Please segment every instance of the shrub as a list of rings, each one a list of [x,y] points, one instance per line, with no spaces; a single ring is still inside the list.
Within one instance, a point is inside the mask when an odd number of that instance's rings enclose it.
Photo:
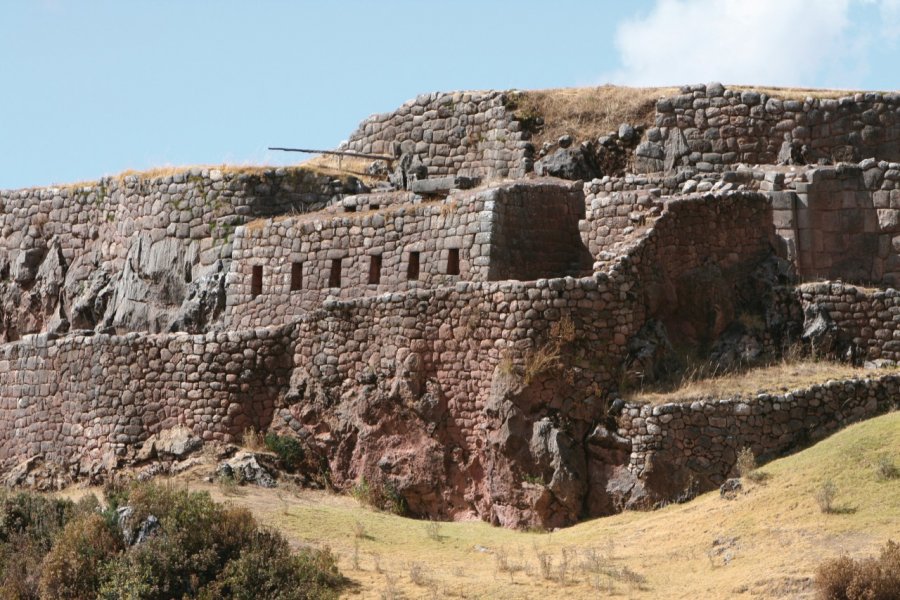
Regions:
[[[524,381],[525,385],[529,385],[541,375],[547,372],[559,369],[561,365],[560,361],[561,355],[559,346],[554,344],[545,344],[533,352],[529,352],[526,356],[524,370]]]
[[[364,476],[350,489],[350,494],[359,502],[396,515],[405,515],[407,511],[406,500],[395,486],[389,482],[369,481]]]
[[[41,598],[70,599],[90,599],[95,598],[101,575],[100,567],[108,559],[122,550],[122,539],[118,531],[111,530],[108,522],[100,514],[93,514],[69,522],[43,561],[39,585]]]
[[[739,477],[756,482],[760,482],[766,479],[766,475],[758,470],[758,465],[752,449],[748,447],[744,447],[738,454],[735,467]]]
[[[265,445],[269,450],[277,455],[286,469],[292,471],[301,466],[304,456],[303,450],[299,441],[295,438],[288,436],[282,436],[272,433],[268,433],[265,437]]]
[[[241,446],[246,449],[254,452],[263,450],[267,446],[265,438],[262,432],[258,432],[252,427],[245,430],[242,435]]]
[[[295,553],[278,533],[262,530],[248,511],[214,503],[208,494],[147,483],[110,489],[109,503],[105,510],[94,496],[77,503],[30,494],[0,495],[0,597],[27,600],[42,598],[102,599],[139,598],[143,600],[178,598],[246,598],[259,597],[288,599],[331,598],[342,581],[333,556],[328,550],[304,550]],[[149,516],[157,518],[158,525],[138,543],[128,545],[136,530],[150,522]],[[116,507],[129,506],[132,512],[121,524]]]
[[[879,479],[886,480],[890,480],[900,478],[900,468],[898,468],[890,457],[884,455],[879,458],[876,464],[876,471]]]
[[[248,548],[236,560],[230,561],[219,578],[200,593],[198,597],[206,600],[221,599],[252,600],[259,598],[278,600],[299,600],[337,598],[335,589],[341,584],[341,577],[337,569],[335,556],[328,550],[305,549],[293,555],[286,541],[277,532],[261,531],[255,535]]]
[[[815,583],[819,598],[823,600],[890,600],[898,598],[900,591],[900,545],[889,540],[877,558],[868,558],[858,561],[845,556],[826,561],[819,566],[816,573]]]
[[[826,480],[816,493],[815,497],[820,509],[824,513],[830,513],[835,512],[834,500],[836,496],[837,490],[836,486],[831,480]]]
[[[99,504],[92,495],[76,505],[68,500],[57,499],[41,495],[23,492],[14,494],[0,493],[0,598],[35,599],[39,597],[39,583],[43,559],[52,546],[54,540],[62,531],[65,526],[75,515],[90,512]]]

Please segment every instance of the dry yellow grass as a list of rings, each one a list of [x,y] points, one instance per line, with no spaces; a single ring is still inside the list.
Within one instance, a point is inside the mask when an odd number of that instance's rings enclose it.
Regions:
[[[593,520],[551,533],[522,532],[493,527],[480,521],[433,524],[374,511],[348,496],[283,487],[279,489],[240,487],[241,494],[214,484],[196,483],[206,471],[196,468],[171,483],[209,491],[215,499],[248,508],[264,523],[278,529],[295,545],[329,546],[339,556],[339,567],[352,583],[342,595],[349,598],[486,598],[494,599],[599,598],[812,598],[812,577],[819,562],[845,554],[857,558],[876,554],[888,539],[900,540],[900,479],[879,477],[879,464],[900,464],[900,412],[893,412],[846,428],[807,450],[762,466],[759,483],[747,482],[744,492],[729,501],[710,491],[690,502],[650,512],[630,512]],[[835,484],[834,514],[823,514],[815,496],[827,480]],[[74,499],[96,490],[71,489],[61,494]]]
[[[203,164],[179,166],[165,166],[142,170],[129,169],[114,175],[102,178],[106,180],[112,179],[121,183],[127,177],[133,176],[143,180],[150,180],[168,177],[198,169],[220,170],[224,175],[262,174],[279,168],[308,171],[321,175],[339,179],[345,179],[350,176],[356,177],[369,185],[373,184],[376,179],[356,172],[362,159],[352,159],[343,170],[339,169],[336,164],[332,167],[328,160],[318,160],[323,157],[319,157],[294,165],[283,166],[263,165],[231,165],[227,164],[215,165],[207,165]],[[66,189],[73,189],[98,186],[101,180],[87,180],[78,182],[62,183],[57,183],[47,186],[34,186],[24,189],[39,189],[47,187]]]
[[[319,155],[299,164],[303,167],[319,173],[336,177],[344,177],[351,175],[357,178],[370,187],[385,178],[375,177],[368,174],[367,169],[374,161],[370,159],[366,159],[355,157],[327,155]]]
[[[652,125],[655,112],[655,104],[658,99],[678,92],[678,88],[633,88],[618,86],[607,85],[599,87],[565,88],[525,91],[518,95],[516,113],[524,117],[542,116],[545,124],[542,131],[532,138],[538,147],[545,141],[555,141],[564,134],[572,134],[581,140],[592,139],[616,130],[621,123],[648,126]]]
[[[784,392],[825,382],[831,379],[843,379],[878,376],[887,373],[886,369],[870,370],[838,362],[805,360],[780,363],[753,369],[693,380],[689,379],[669,386],[658,386],[630,391],[626,396],[628,400],[644,403],[660,404],[670,402],[683,402],[707,397],[724,398],[739,395],[752,395],[765,392]]]
[[[343,595],[354,598],[404,597],[521,599],[621,597],[626,598],[810,598],[811,578],[819,561],[845,553],[858,557],[875,553],[889,538],[900,539],[900,480],[878,479],[877,463],[883,456],[900,464],[900,413],[895,412],[848,428],[799,454],[762,466],[766,478],[733,500],[721,499],[716,491],[686,503],[651,512],[632,512],[594,520],[552,533],[527,533],[492,527],[482,522],[441,523],[438,530],[424,522],[372,511],[348,497],[319,492],[290,493],[246,487],[246,496],[227,499],[217,487],[203,484],[215,497],[248,507],[264,522],[279,529],[294,542],[328,545],[339,555],[340,568],[354,583]],[[827,479],[836,483],[838,513],[824,515],[817,506],[815,493]],[[567,566],[561,582],[560,575],[564,555]],[[549,566],[546,579],[541,565]]]
[[[782,100],[804,100],[808,97],[820,99],[837,99],[842,97],[851,96],[858,93],[865,93],[867,90],[831,89],[808,88],[796,87],[776,87],[774,86],[762,87],[750,85],[728,85],[728,89],[741,90],[754,90]]]
[[[594,139],[617,129],[621,122],[648,127],[654,123],[655,105],[658,99],[680,93],[678,87],[654,87],[636,88],[620,86],[606,85],[597,87],[562,88],[523,91],[518,94],[516,113],[525,117],[542,116],[546,122],[543,130],[533,136],[533,140],[538,147],[545,141],[555,141],[564,134],[571,134],[580,140]],[[819,98],[838,98],[859,93],[855,90],[843,90],[743,85],[726,85],[729,90],[755,90],[783,100],[804,100],[808,97]]]

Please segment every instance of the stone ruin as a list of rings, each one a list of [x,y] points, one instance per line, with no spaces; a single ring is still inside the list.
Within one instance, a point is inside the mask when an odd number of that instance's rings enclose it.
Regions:
[[[342,149],[397,157],[371,163],[368,183],[306,167],[246,170],[195,168],[163,175],[108,178],[94,184],[0,192],[0,456],[10,484],[36,481],[36,471],[52,485],[97,478],[149,459],[159,438],[180,427],[203,441],[237,441],[250,427],[296,437],[304,449],[305,468],[344,490],[362,479],[403,498],[411,514],[431,518],[478,518],[506,526],[557,527],[631,507],[651,507],[720,485],[732,472],[738,451],[748,445],[762,459],[781,455],[856,420],[896,407],[900,377],[890,374],[775,394],[649,406],[622,400],[622,387],[665,377],[679,370],[679,352],[692,351],[726,366],[778,355],[798,340],[845,359],[889,365],[900,356],[900,206],[900,115],[900,95],[868,93],[833,99],[784,100],[715,85],[688,86],[657,103],[654,124],[627,124],[598,140],[560,139],[537,150],[530,141],[537,125],[514,112],[516,92],[429,94],[363,122]]]

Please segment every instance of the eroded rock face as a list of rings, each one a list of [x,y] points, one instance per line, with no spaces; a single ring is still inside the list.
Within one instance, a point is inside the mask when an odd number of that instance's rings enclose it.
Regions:
[[[292,384],[274,424],[298,436],[305,448],[308,470],[329,470],[334,486],[347,489],[364,480],[368,486],[402,498],[411,515],[432,518],[484,518],[497,525],[512,527],[557,527],[575,522],[585,515],[584,501],[589,487],[587,460],[582,440],[590,428],[590,412],[559,404],[566,395],[552,376],[537,379],[526,386],[520,375],[497,368],[484,410],[483,437],[472,446],[461,434],[438,383],[423,376],[420,356],[410,352],[395,373],[374,373],[329,389],[300,369],[294,372]],[[561,424],[558,416],[568,409],[569,414]]]
[[[123,271],[116,272],[98,262],[93,254],[80,255],[70,267],[65,260],[59,244],[52,240],[48,248],[21,261],[13,277],[0,283],[0,341],[14,341],[25,334],[46,331],[62,334],[71,329],[113,328],[118,331],[185,331],[196,333],[208,330],[223,312],[225,304],[224,279],[228,262],[218,261],[210,268],[203,269],[198,266],[197,244],[186,244],[174,239],[164,239],[154,243],[140,236],[130,250]]]

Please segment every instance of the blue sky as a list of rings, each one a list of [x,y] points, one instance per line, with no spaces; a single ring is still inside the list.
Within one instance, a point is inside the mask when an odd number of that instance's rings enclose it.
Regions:
[[[720,81],[738,83],[898,90],[900,0],[574,0],[332,1],[127,0],[0,0],[0,189],[92,179],[130,169],[189,164],[276,164],[296,161],[299,156],[266,152],[269,144],[329,148],[341,142],[368,114],[390,110],[418,93],[436,90],[581,86],[611,82],[638,85]]]

